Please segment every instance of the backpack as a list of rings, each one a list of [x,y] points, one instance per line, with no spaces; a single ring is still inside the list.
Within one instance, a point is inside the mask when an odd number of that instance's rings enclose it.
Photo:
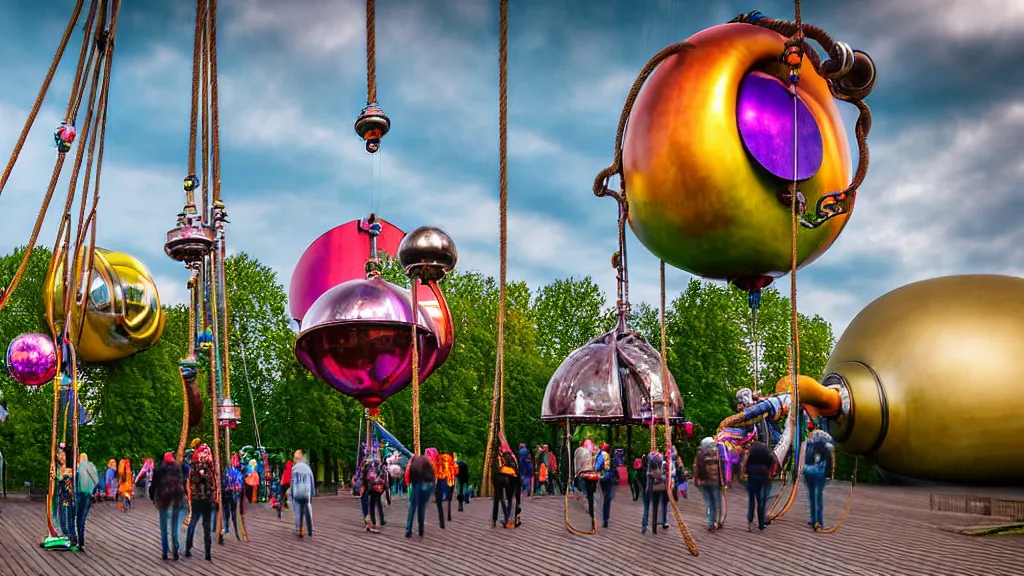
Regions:
[[[809,443],[805,451],[805,459],[803,469],[804,475],[819,476],[824,476],[826,471],[827,461],[828,461],[827,448],[819,441],[814,443]]]
[[[386,483],[384,470],[380,462],[374,459],[369,465],[367,473],[367,482],[368,488],[375,492],[379,493],[383,492]]]
[[[162,503],[168,503],[175,499],[180,498],[184,491],[182,475],[179,467],[175,466],[167,466],[166,470],[162,477],[161,484],[158,488],[157,495],[157,500]]]
[[[215,475],[211,463],[207,461],[194,462],[190,472],[191,496],[193,500],[204,502],[214,502],[216,494]]]
[[[661,455],[654,454],[649,457],[648,466],[649,486],[651,490],[663,491],[667,489],[667,481],[665,471],[664,461]]]

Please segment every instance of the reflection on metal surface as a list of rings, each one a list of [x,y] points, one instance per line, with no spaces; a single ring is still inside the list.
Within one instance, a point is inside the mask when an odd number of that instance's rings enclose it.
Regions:
[[[652,395],[656,418],[662,418],[662,375],[660,354],[640,336],[621,326],[616,329],[595,338],[569,355],[556,371],[547,386],[542,404],[541,419],[547,421],[569,421],[575,423],[639,423],[652,417]],[[672,422],[681,422],[683,405],[679,391],[673,377],[668,373],[670,399],[669,414]]]
[[[989,275],[968,275],[932,279],[907,285],[877,299],[860,312],[839,339],[825,369],[825,385],[841,383],[849,400],[840,400],[841,405],[848,406],[849,414],[829,421],[829,430],[845,452],[865,455],[887,472],[939,483],[1024,485],[1024,443],[1016,440],[1024,436],[1024,355],[1024,278]]]
[[[94,262],[85,293],[72,295],[71,326],[68,336],[75,345],[78,358],[87,363],[101,363],[125,358],[156,343],[162,334],[165,320],[156,285],[148,268],[139,260],[128,254],[96,248]],[[52,312],[50,319],[56,326],[62,326],[65,316],[64,306],[63,266],[58,266],[51,277],[47,279],[43,295],[47,310]],[[64,259],[57,253],[58,262]]]
[[[449,272],[454,269],[457,263],[458,253],[453,239],[444,231],[438,228],[429,226],[422,226],[406,234],[399,246],[397,256],[400,263],[410,276],[417,276],[426,280],[440,280]]]
[[[376,277],[352,280],[331,288],[316,300],[306,313],[295,351],[300,363],[318,377],[345,394],[354,397],[368,407],[376,407],[389,397],[405,388],[411,382],[411,349],[413,320],[411,297],[403,288]],[[420,379],[426,379],[439,365],[442,349],[439,343],[439,331],[427,310],[419,305],[415,321],[418,327]],[[452,343],[449,339],[442,357],[447,357]]]
[[[304,326],[304,318],[312,305],[319,297],[332,288],[346,281],[365,278],[365,262],[371,250],[371,235],[360,228],[360,220],[354,220],[329,230],[309,245],[300,258],[294,269],[289,289],[289,307],[292,318]],[[404,236],[402,231],[387,221],[378,218],[375,222],[380,224],[380,233],[375,239],[377,250],[394,257]],[[420,293],[419,299],[426,299],[427,295]]]

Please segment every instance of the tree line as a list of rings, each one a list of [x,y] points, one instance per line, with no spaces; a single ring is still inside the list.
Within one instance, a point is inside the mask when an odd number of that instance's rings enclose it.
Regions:
[[[231,323],[229,348],[232,398],[242,409],[241,423],[231,432],[232,448],[257,444],[257,434],[268,450],[287,454],[299,447],[307,452],[325,483],[339,483],[337,462],[350,471],[356,453],[363,407],[310,375],[294,358],[295,337],[286,309],[286,291],[274,271],[243,252],[225,261]],[[79,446],[96,462],[125,457],[137,462],[175,448],[180,434],[182,401],[178,364],[187,351],[188,308],[183,305],[165,306],[168,322],[158,344],[125,360],[82,368],[81,400],[94,419],[79,430]],[[506,430],[510,443],[547,444],[557,451],[561,432],[540,421],[540,407],[546,385],[561,361],[573,350],[614,325],[616,312],[605,305],[605,296],[591,278],[562,278],[533,291],[522,281],[507,285],[506,351]],[[683,456],[692,456],[701,437],[713,435],[719,423],[735,410],[735,390],[753,385],[752,328],[746,294],[730,286],[693,279],[671,300],[667,310],[668,365],[683,394],[687,419],[694,423],[694,437],[676,442]],[[457,271],[444,280],[443,288],[454,319],[457,340],[447,362],[421,385],[421,433],[424,445],[456,453],[480,473],[490,418],[496,350],[498,287],[496,279],[471,271]],[[15,382],[4,370],[0,377],[0,397],[10,414],[0,428],[0,452],[4,453],[11,487],[27,482],[45,484],[49,459],[53,385],[30,389]],[[772,288],[763,291],[757,329],[762,353],[756,380],[768,391],[787,372],[790,311],[788,299]],[[41,292],[51,253],[46,248],[35,248],[22,284],[0,316],[0,343],[4,348],[19,333],[45,330]],[[820,316],[800,316],[800,363],[803,373],[820,377],[835,339],[829,323]],[[384,425],[402,442],[412,441],[411,391],[407,389],[380,407]],[[660,310],[645,303],[634,304],[630,325],[658,348],[660,341]],[[626,436],[619,430],[584,427],[580,433],[624,445]],[[0,258],[0,281],[11,277],[24,252],[23,248]],[[396,262],[386,262],[384,278],[401,285],[409,284]],[[638,432],[631,447],[634,455],[646,450],[649,436]],[[210,438],[210,416],[190,436]],[[836,474],[848,474],[852,461],[840,456]]]

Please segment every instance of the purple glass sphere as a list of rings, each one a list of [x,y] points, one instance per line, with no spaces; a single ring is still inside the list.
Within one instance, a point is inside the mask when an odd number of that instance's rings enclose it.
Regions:
[[[53,379],[57,372],[57,363],[56,350],[52,340],[49,336],[39,333],[25,333],[12,340],[7,350],[6,357],[7,368],[10,376],[23,385],[33,387],[45,384]]]
[[[781,81],[765,73],[753,72],[744,78],[740,86],[737,102],[737,120],[741,138],[748,151],[761,166],[775,177],[785,180],[797,179],[801,181],[814,177],[823,162],[823,144],[821,132],[813,115],[798,93],[794,110],[794,97]],[[794,135],[794,111],[796,114],[796,130]]]

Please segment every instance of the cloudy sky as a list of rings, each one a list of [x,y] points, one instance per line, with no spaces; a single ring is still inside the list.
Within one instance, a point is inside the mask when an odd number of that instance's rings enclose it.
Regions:
[[[285,283],[304,248],[327,229],[374,211],[406,230],[425,223],[444,226],[459,243],[461,268],[497,273],[497,0],[378,0],[379,100],[394,122],[378,164],[364,152],[350,127],[365,101],[364,6],[361,0],[298,0],[286,4],[269,0],[221,0],[220,49],[223,194],[231,216],[228,245],[270,264]],[[948,274],[985,272],[1021,275],[1024,269],[1023,193],[1024,161],[1024,4],[1015,0],[816,1],[805,3],[804,18],[874,56],[881,78],[870,100],[875,118],[871,142],[872,166],[851,222],[832,250],[800,274],[800,310],[825,315],[839,331],[871,300],[907,282]],[[593,197],[590,186],[597,171],[609,164],[618,115],[632,80],[647,59],[664,46],[757,7],[769,16],[792,18],[792,5],[785,2],[646,0],[594,2],[587,0],[512,0],[510,34],[510,276],[536,286],[558,277],[591,275],[611,295],[615,294],[609,256],[615,249],[615,202]],[[152,268],[165,301],[183,301],[186,274],[161,251],[164,238],[182,204],[181,182],[186,170],[193,16],[190,1],[125,2],[118,34],[98,232],[100,246],[135,253]],[[70,13],[73,1],[0,0],[0,146],[5,156],[16,138]],[[51,136],[70,86],[77,49],[73,44],[0,204],[0,252],[25,244],[55,157]],[[633,299],[657,301],[658,261],[630,237]],[[672,270],[668,279],[671,290],[684,287],[688,274]],[[57,216],[50,215],[41,239],[52,244]],[[854,115],[841,104],[850,131]]]

